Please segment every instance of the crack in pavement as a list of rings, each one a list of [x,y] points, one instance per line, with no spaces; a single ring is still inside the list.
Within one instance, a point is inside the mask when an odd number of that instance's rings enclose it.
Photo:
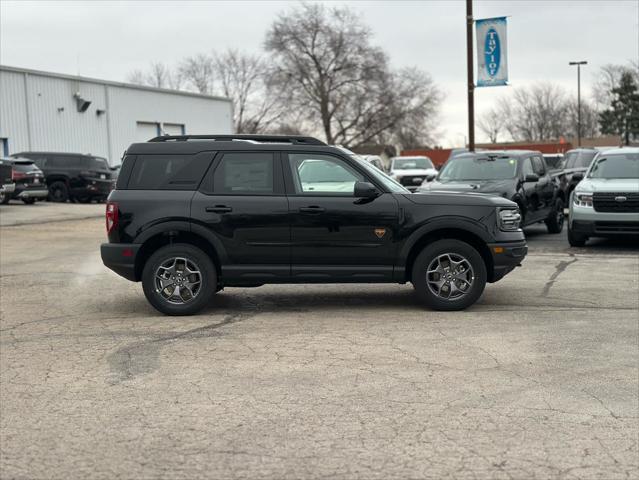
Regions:
[[[574,259],[570,261],[560,261],[555,267],[555,272],[551,275],[549,279],[546,283],[542,292],[542,296],[544,297],[548,296],[550,290],[556,281],[559,276],[571,265],[578,261],[578,258],[575,257],[573,253],[569,255]]]
[[[185,338],[204,338],[221,334],[215,331],[230,324],[236,323],[250,318],[254,314],[239,313],[226,315],[222,321],[178,333],[166,335],[130,344],[120,348],[108,356],[107,360],[112,372],[118,377],[110,383],[114,385],[141,375],[146,375],[156,370],[159,365],[159,354],[164,345],[168,342]]]

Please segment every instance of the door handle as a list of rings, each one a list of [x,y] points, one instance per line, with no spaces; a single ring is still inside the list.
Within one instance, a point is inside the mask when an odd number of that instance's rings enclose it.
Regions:
[[[303,213],[309,213],[313,214],[322,213],[326,211],[323,207],[315,206],[309,206],[307,207],[302,207],[298,210]]]
[[[224,205],[214,205],[216,206],[211,206],[205,207],[205,211],[207,212],[218,213],[228,213],[232,211],[232,208]]]

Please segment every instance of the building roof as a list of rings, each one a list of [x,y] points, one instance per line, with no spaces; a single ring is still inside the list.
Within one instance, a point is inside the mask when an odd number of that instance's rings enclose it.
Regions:
[[[50,72],[24,68],[0,65],[0,71],[5,71],[33,75],[90,83],[113,86],[117,87],[169,94],[202,98],[212,100],[231,102],[231,99],[225,97],[219,96],[208,95],[180,90],[168,89],[115,81],[105,80],[73,75]]]

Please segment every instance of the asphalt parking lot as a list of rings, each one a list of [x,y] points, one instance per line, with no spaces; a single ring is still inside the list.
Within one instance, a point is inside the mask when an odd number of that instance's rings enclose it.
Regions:
[[[228,289],[218,294],[204,314],[185,318],[160,317],[145,301],[140,285],[129,283],[102,267],[98,247],[105,237],[103,218],[82,218],[88,206],[72,205],[77,219],[0,227],[0,478],[321,478],[637,478],[639,471],[639,249],[633,242],[599,241],[584,249],[570,249],[565,236],[546,235],[542,226],[527,230],[531,251],[522,268],[487,289],[479,303],[465,312],[445,313],[424,310],[414,298],[411,285],[350,285],[266,286],[254,289]],[[17,215],[9,210],[31,208],[13,204],[0,210],[0,216]]]

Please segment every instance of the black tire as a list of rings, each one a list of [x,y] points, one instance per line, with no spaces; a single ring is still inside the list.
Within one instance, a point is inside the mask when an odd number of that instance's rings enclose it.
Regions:
[[[11,193],[6,193],[8,192],[1,191],[0,194],[0,204],[6,205],[7,204],[8,204],[11,198]]]
[[[462,310],[474,304],[480,297],[485,287],[487,279],[486,265],[478,251],[467,243],[453,239],[442,239],[426,246],[415,260],[412,269],[412,282],[418,296],[425,305],[436,310],[449,311]],[[462,258],[472,266],[472,280],[466,292],[456,299],[446,299],[432,291],[427,278],[429,266],[447,253],[458,260]],[[453,295],[452,288],[448,287],[448,294]],[[466,276],[470,274],[466,268]],[[440,294],[444,287],[440,287]]]
[[[61,203],[65,203],[69,198],[69,192],[66,184],[62,181],[55,181],[48,187],[49,193],[49,200],[53,202]]]
[[[576,233],[571,229],[569,224],[568,229],[568,241],[571,247],[584,247],[588,239],[588,236]]]
[[[163,314],[177,316],[195,314],[208,304],[211,297],[217,290],[217,275],[215,267],[209,256],[199,248],[189,244],[173,244],[161,248],[154,252],[145,263],[142,275],[143,290],[148,301],[154,308]],[[171,303],[170,298],[174,298],[175,288],[171,291],[169,299],[166,298],[167,290],[156,290],[156,273],[159,267],[177,257],[190,262],[200,273],[200,284],[194,296],[179,304]],[[185,274],[182,279],[188,278]]]
[[[561,198],[556,198],[554,206],[549,216],[545,221],[547,227],[548,233],[557,234],[562,232],[565,220],[564,209],[564,204]]]
[[[25,204],[30,205],[34,204],[36,200],[37,199],[29,197],[27,198],[23,198],[22,200]]]

